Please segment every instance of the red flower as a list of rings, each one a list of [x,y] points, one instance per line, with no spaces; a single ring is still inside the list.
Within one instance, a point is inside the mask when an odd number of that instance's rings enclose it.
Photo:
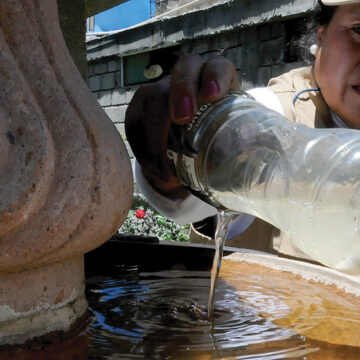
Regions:
[[[144,210],[140,209],[138,210],[137,211],[136,209],[135,216],[140,219],[144,218],[146,214]]]

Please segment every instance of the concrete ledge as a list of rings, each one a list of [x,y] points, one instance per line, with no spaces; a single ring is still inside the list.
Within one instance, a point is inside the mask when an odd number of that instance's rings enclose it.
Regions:
[[[9,344],[21,344],[30,339],[41,336],[54,331],[67,331],[70,327],[87,309],[87,304],[84,294],[84,272],[83,255],[61,262],[25,271],[14,273],[0,273],[0,345]]]
[[[276,270],[288,272],[300,276],[304,279],[322,283],[328,285],[332,285],[348,293],[358,296],[360,296],[360,277],[351,276],[326,267],[290,259],[282,258],[275,255],[253,252],[243,252],[239,251],[225,257],[226,259],[231,261],[252,263]]]
[[[33,339],[55,331],[62,331],[67,332],[75,321],[84,314],[87,309],[88,304],[84,294],[83,294],[76,299],[59,307],[58,306],[50,307],[38,313],[23,315],[14,321],[5,322],[0,325],[0,345],[10,345],[21,344],[30,339]]]

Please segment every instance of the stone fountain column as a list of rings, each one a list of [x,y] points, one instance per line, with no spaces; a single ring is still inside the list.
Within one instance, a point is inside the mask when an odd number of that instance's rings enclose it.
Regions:
[[[68,52],[59,27],[56,0],[0,0],[0,345],[22,343],[29,339],[54,331],[66,331],[85,311],[83,254],[97,247],[113,235],[125,219],[131,204],[133,182],[130,163],[126,149],[114,126],[99,106],[78,72]]]

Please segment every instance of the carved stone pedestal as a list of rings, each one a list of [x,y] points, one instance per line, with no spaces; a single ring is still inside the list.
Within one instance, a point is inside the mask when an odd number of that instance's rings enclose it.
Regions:
[[[65,330],[85,312],[83,254],[95,248],[112,236],[123,222],[130,207],[133,187],[130,162],[125,146],[114,126],[99,106],[78,72],[66,48],[59,25],[56,0],[0,0],[0,345],[7,343],[21,343],[28,339],[56,330]]]

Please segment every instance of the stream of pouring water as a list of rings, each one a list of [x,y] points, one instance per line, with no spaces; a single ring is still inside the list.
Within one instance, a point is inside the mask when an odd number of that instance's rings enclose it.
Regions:
[[[208,303],[208,318],[210,321],[213,317],[213,312],[215,293],[216,284],[221,266],[223,251],[224,244],[227,236],[229,223],[238,215],[235,213],[224,211],[219,211],[218,216],[218,221],[215,233],[215,244],[216,248],[212,266],[211,275],[211,284]]]

